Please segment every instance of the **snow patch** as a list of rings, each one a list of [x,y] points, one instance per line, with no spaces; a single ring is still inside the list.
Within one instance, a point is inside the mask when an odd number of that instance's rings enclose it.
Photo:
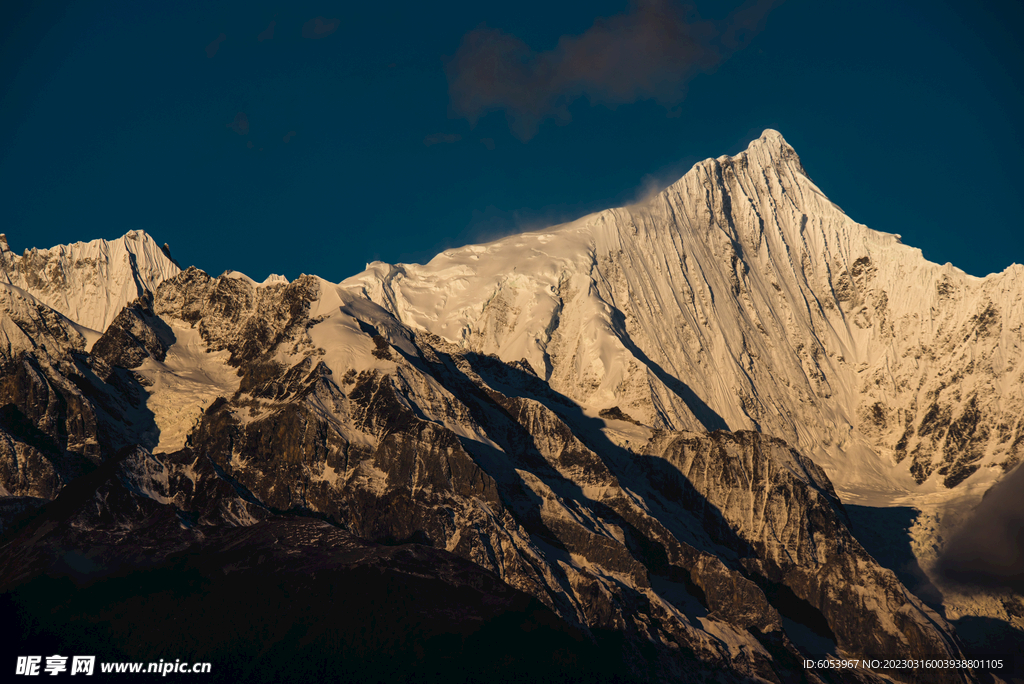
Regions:
[[[164,362],[159,362],[149,356],[136,371],[149,383],[147,406],[152,413],[160,434],[152,453],[168,453],[183,449],[188,435],[198,422],[205,410],[219,397],[230,397],[238,388],[240,380],[235,369],[227,365],[230,351],[208,352],[199,331],[181,322],[169,318],[168,323],[175,337],[175,343],[168,349]]]

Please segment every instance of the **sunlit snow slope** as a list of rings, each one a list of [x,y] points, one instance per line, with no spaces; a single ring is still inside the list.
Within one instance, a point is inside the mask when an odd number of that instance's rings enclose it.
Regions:
[[[425,265],[373,263],[341,286],[370,298],[413,329],[427,331],[466,348],[514,361],[523,358],[558,391],[593,409],[617,407],[643,424],[674,429],[756,429],[784,439],[815,456],[847,500],[890,502],[907,492],[951,488],[966,480],[989,482],[1024,452],[1022,325],[1024,318],[1024,267],[1017,265],[982,279],[926,261],[918,250],[851,220],[815,186],[780,133],[768,130],[740,155],[702,161],[670,187],[642,204],[599,212],[567,224],[442,253]]]
[[[15,285],[78,324],[94,331],[103,332],[124,306],[147,291],[153,292],[160,283],[178,273],[180,269],[150,236],[142,231],[130,231],[120,239],[109,241],[101,239],[58,246],[48,249],[29,249],[20,256],[10,251],[5,235],[0,235],[0,282]]]

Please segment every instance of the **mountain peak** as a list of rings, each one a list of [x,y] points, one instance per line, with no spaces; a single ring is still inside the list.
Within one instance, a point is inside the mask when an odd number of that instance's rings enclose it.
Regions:
[[[759,137],[751,141],[746,149],[741,155],[745,154],[749,155],[761,151],[765,151],[774,156],[777,154],[782,155],[785,159],[794,158],[797,156],[795,151],[778,131],[771,129],[765,129]]]
[[[781,134],[781,133],[776,130],[768,128],[764,130],[761,135],[757,140],[752,142],[760,142],[780,147],[784,146],[788,147],[789,146]]]
[[[745,160],[749,162],[755,161],[765,168],[774,168],[784,164],[792,164],[801,174],[806,176],[798,155],[794,149],[779,132],[773,129],[765,129],[759,138],[752,140],[744,151],[734,157],[719,157],[718,162]]]
[[[734,155],[723,155],[716,158],[708,158],[696,163],[690,170],[663,192],[669,192],[673,189],[686,193],[685,187],[692,182],[691,174],[716,176],[718,172],[715,168],[737,166],[743,167],[750,165],[764,169],[774,175],[781,171],[784,166],[789,165],[802,176],[808,177],[795,150],[777,130],[765,129],[759,137],[752,140],[744,150]]]
[[[102,332],[118,314],[124,306],[146,292],[153,292],[160,282],[176,274],[181,270],[150,235],[141,230],[131,230],[119,239],[111,240],[98,239],[41,249],[37,248],[27,249],[21,257],[8,250],[0,250],[0,279],[24,290],[78,324]]]

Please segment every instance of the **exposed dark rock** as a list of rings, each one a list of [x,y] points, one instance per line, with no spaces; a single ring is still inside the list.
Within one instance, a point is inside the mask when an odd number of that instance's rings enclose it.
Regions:
[[[936,630],[933,620],[920,601],[910,595],[892,573],[879,567],[850,533],[848,518],[825,475],[813,462],[777,440],[753,432],[715,433],[710,436],[665,436],[651,445],[653,450],[679,469],[681,487],[689,483],[690,493],[682,496],[683,505],[697,513],[705,529],[715,531],[716,541],[737,551],[745,568],[792,619],[820,630],[822,618],[842,650],[866,656],[882,653],[907,653],[908,644],[943,651],[957,643],[951,629]],[[959,681],[959,675],[936,675],[932,681]]]
[[[375,347],[374,351],[372,352],[374,357],[383,360],[392,360],[392,356],[388,348],[389,346],[385,338],[380,335],[375,335],[372,339],[374,343]]]
[[[989,302],[985,308],[980,312],[971,317],[970,322],[974,324],[974,331],[979,337],[983,337],[997,335],[1001,329],[999,313],[994,304]]]
[[[102,654],[100,659],[146,661],[185,659],[212,663],[211,681],[308,681],[329,668],[337,681],[363,681],[384,675],[389,681],[563,681],[582,676],[588,681],[634,681],[627,669],[600,647],[615,634],[591,636],[561,621],[547,608],[477,566],[444,551],[418,545],[378,546],[310,518],[269,518],[245,528],[175,525],[174,509],[128,490],[116,479],[94,478],[93,491],[69,492],[41,512],[48,525],[26,527],[4,546],[20,551],[0,562],[4,589],[0,602],[20,637],[11,652],[68,652]],[[116,518],[119,524],[98,529],[94,505]],[[135,534],[132,545],[121,543],[127,533]]]
[[[175,342],[173,331],[153,312],[152,295],[147,293],[121,311],[101,337],[95,342],[90,353],[93,360],[105,365],[131,369],[139,367],[146,358],[152,357],[158,361],[164,361],[167,349]]]
[[[634,424],[639,425],[640,423],[621,410],[617,405],[606,409],[603,409],[598,413],[601,418],[627,421]]]

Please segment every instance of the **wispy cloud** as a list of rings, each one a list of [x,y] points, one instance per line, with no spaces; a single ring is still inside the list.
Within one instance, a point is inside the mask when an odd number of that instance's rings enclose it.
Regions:
[[[764,27],[768,13],[781,0],[750,0],[722,21],[702,21],[694,7],[665,0],[635,0],[625,14],[596,20],[592,27],[580,35],[563,35],[552,50],[537,52],[516,36],[483,25],[465,35],[454,57],[446,63],[451,111],[473,123],[489,111],[504,111],[513,134],[525,141],[535,135],[542,120],[570,121],[568,104],[584,95],[593,104],[616,105],[651,99],[671,110],[684,100],[688,82],[697,74],[710,72],[753,39]]]
[[[457,142],[461,140],[462,136],[458,134],[443,134],[439,133],[439,134],[430,135],[424,138],[423,142],[427,147],[437,144],[448,144]]]
[[[218,37],[211,42],[206,47],[206,53],[209,58],[213,58],[218,51],[221,43],[226,40],[226,36],[224,33],[220,33]]]
[[[335,32],[340,25],[340,20],[337,18],[327,19],[319,16],[304,23],[302,34],[304,38],[313,39],[317,39],[325,37]]]
[[[276,20],[271,20],[268,26],[265,30],[258,34],[257,38],[258,42],[262,42],[266,40],[272,40],[274,36],[274,31],[276,23]]]
[[[240,135],[247,135],[249,131],[249,123],[247,115],[243,112],[238,112],[231,123],[227,124],[227,127]]]

